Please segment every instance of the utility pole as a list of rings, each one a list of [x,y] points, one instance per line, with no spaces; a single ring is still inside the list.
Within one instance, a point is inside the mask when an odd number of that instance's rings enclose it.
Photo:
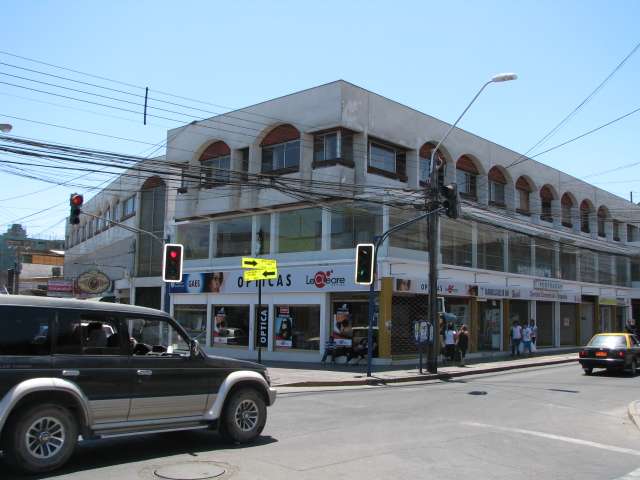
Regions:
[[[441,204],[440,193],[440,187],[438,183],[438,175],[437,154],[438,150],[459,122],[482,92],[489,84],[508,81],[517,79],[517,75],[512,73],[498,74],[485,83],[431,152],[429,173],[430,172],[429,180],[425,192],[426,210],[437,212],[430,216],[428,223],[428,251],[429,273],[429,318],[433,326],[433,336],[429,351],[427,363],[427,370],[431,373],[437,373],[437,363],[440,334],[440,324],[438,316],[437,288],[438,280],[439,240],[439,209]]]

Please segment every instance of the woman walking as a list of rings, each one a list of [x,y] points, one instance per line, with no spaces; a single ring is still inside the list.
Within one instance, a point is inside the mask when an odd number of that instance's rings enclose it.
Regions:
[[[449,322],[444,333],[445,353],[446,358],[450,361],[453,362],[455,358],[456,334],[454,327],[452,322]]]
[[[469,337],[468,330],[466,325],[462,325],[458,332],[456,342],[457,350],[459,357],[459,365],[464,367],[464,362],[468,348],[469,344]]]

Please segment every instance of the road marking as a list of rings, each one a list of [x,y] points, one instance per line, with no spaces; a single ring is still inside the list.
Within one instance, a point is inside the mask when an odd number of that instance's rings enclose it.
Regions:
[[[639,468],[621,477],[619,477],[614,480],[635,480],[640,479],[640,468]]]
[[[552,440],[562,441],[579,445],[588,446],[618,453],[622,453],[636,456],[640,456],[640,451],[636,450],[609,445],[599,443],[580,439],[541,432],[523,429],[497,426],[473,422],[462,422],[463,425],[487,428],[500,431],[524,434]],[[640,472],[637,477],[628,477],[631,478],[640,478]]]

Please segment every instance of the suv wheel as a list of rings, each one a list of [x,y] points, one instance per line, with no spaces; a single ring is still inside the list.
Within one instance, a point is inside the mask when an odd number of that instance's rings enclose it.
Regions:
[[[259,392],[252,388],[241,388],[233,393],[226,403],[221,421],[221,431],[226,438],[238,443],[246,443],[256,438],[262,431],[265,425],[267,414],[265,402]]]
[[[4,447],[7,461],[16,469],[31,473],[41,473],[53,470],[63,465],[73,453],[77,442],[78,432],[78,424],[67,408],[52,404],[31,406],[13,415],[5,430]]]

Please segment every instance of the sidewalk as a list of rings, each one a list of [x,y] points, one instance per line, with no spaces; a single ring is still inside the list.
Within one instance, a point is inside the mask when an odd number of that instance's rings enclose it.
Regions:
[[[423,374],[419,373],[416,360],[416,366],[410,368],[397,366],[373,366],[371,377],[366,378],[366,363],[351,366],[339,365],[324,365],[312,363],[265,362],[272,380],[273,387],[313,387],[370,385],[390,383],[421,381],[464,376],[477,374],[575,362],[579,359],[574,351],[573,353],[543,355],[539,354],[535,356],[515,359],[508,358],[470,363],[463,367],[446,365],[438,367],[438,374],[429,374],[423,365]]]

